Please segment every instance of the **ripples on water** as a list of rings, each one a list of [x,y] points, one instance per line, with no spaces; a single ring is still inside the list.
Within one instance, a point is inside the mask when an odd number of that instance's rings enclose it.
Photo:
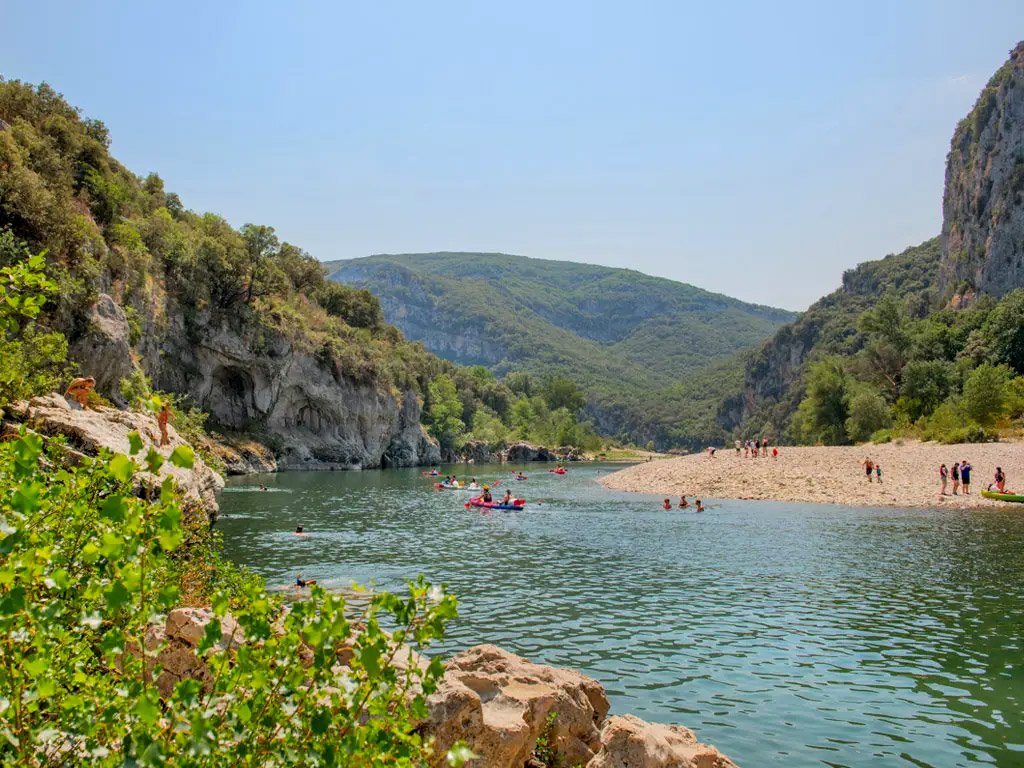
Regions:
[[[973,765],[1024,766],[1024,656],[1024,511],[860,509],[826,505],[723,501],[703,514],[660,510],[660,499],[609,492],[592,481],[608,468],[587,466],[559,478],[534,468],[529,482],[512,484],[513,492],[532,501],[523,512],[483,514],[462,508],[468,493],[431,490],[431,480],[410,469],[354,473],[296,473],[240,479],[221,500],[228,555],[265,576],[271,586],[288,584],[299,570],[329,586],[358,582],[395,590],[421,571],[432,581],[449,583],[461,607],[442,651],[489,641],[540,662],[578,668],[604,683],[616,712],[690,726],[745,768],[767,764],[802,766]],[[291,535],[299,523],[312,535]],[[493,466],[487,477],[508,476]]]

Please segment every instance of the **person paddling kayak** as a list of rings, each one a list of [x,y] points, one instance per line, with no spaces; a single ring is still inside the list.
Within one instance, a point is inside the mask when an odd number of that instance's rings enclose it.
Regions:
[[[483,493],[481,497],[481,501],[485,503],[489,503],[493,502],[493,498],[488,485],[483,485]]]

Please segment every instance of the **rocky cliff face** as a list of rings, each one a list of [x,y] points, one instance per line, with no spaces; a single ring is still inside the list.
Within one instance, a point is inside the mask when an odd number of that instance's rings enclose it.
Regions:
[[[352,469],[437,463],[441,457],[436,443],[427,437],[420,423],[421,404],[413,391],[396,395],[382,390],[289,341],[284,335],[265,329],[237,328],[228,317],[216,319],[206,314],[188,315],[171,305],[147,319],[138,349],[129,347],[126,316],[109,296],[101,295],[93,314],[105,321],[93,323],[87,340],[72,350],[84,374],[97,376],[99,392],[116,397],[118,381],[134,368],[133,354],[160,390],[187,393],[198,406],[210,413],[213,425],[237,432],[253,432],[266,436],[273,444],[279,469]]]
[[[943,257],[940,278],[941,295],[956,307],[983,293],[999,297],[1016,288],[1024,286],[1024,45],[1023,41],[1011,52],[1009,60],[990,80],[970,114],[959,124],[953,137],[947,163],[943,204],[944,221],[942,235]]]

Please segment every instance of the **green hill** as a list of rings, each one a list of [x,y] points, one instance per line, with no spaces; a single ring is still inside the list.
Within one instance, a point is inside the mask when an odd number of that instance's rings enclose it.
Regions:
[[[720,431],[713,423],[714,398],[700,395],[724,378],[739,386],[741,365],[736,354],[755,345],[795,315],[787,311],[749,304],[685,284],[624,269],[500,254],[446,253],[383,255],[326,264],[331,279],[371,290],[380,299],[386,320],[398,326],[407,338],[422,341],[429,351],[461,364],[486,366],[499,375],[514,371],[542,374],[564,373],[582,384],[588,393],[588,411],[603,431],[643,442],[653,438],[659,445],[699,443]],[[668,399],[679,406],[666,414]]]

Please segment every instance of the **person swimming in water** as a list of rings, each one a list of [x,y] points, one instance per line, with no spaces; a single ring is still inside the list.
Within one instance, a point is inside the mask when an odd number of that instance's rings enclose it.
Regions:
[[[671,502],[669,498],[665,498],[663,504],[663,508],[666,510],[671,510],[672,506]]]
[[[302,525],[298,525],[296,528],[294,535],[298,536],[302,536],[309,535],[304,532],[304,529]]]
[[[317,584],[317,580],[303,580],[301,571],[296,577],[295,584],[296,588],[304,588],[312,586]]]
[[[702,504],[702,502],[699,498],[695,500],[696,506],[695,512],[699,513],[705,511],[705,509]]]
[[[680,496],[680,501],[678,505],[680,509],[689,507],[689,503],[684,495]]]

